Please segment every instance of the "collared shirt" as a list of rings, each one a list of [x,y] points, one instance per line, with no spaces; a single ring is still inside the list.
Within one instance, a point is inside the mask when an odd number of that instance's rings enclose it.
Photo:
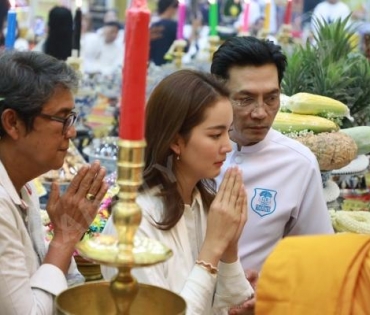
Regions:
[[[334,233],[324,196],[321,177],[316,157],[308,148],[297,141],[289,138],[276,131],[271,129],[262,141],[254,145],[241,147],[238,151],[236,142],[232,144],[233,150],[228,154],[220,175],[216,178],[219,185],[227,167],[237,166],[242,170],[244,185],[247,191],[248,201],[248,220],[239,241],[239,253],[244,269],[253,269],[258,271],[279,240],[286,236],[297,235],[322,234],[330,234]]]
[[[350,9],[344,2],[340,1],[334,4],[327,1],[323,1],[316,6],[312,14],[311,20],[312,20],[313,25],[313,29],[315,29],[316,22],[314,20],[316,19],[322,22],[324,21],[328,23],[332,23],[336,20],[341,19],[343,20],[351,14],[351,10]]]
[[[43,259],[46,251],[39,214],[39,205],[36,190],[31,183],[21,189],[21,198],[12,183],[3,165],[0,160],[0,267],[0,314],[45,314],[49,315],[53,313],[53,298],[67,287],[67,281],[63,272],[54,265],[40,263]]]

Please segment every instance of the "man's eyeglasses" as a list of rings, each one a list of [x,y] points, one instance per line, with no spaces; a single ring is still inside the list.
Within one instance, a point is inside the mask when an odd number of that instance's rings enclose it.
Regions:
[[[273,110],[277,109],[280,105],[280,99],[279,95],[274,94],[269,96],[264,99],[262,104],[260,104],[258,100],[254,98],[250,97],[248,97],[240,99],[231,99],[231,102],[233,106],[245,109],[246,111],[251,112],[255,109],[259,107],[262,107],[266,109],[264,110]]]
[[[70,128],[76,123],[78,115],[76,112],[72,112],[65,118],[41,113],[37,115],[54,121],[55,121],[59,122],[63,124],[63,128],[62,133],[63,135],[66,134],[69,129]]]

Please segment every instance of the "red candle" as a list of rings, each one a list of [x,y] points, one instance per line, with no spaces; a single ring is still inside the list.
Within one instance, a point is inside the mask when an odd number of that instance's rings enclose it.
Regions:
[[[147,65],[149,54],[149,30],[150,12],[147,6],[146,0],[133,0],[131,7],[127,10],[126,17],[125,42],[125,54],[122,75],[122,90],[120,114],[119,129],[119,138],[126,140],[142,140],[144,137],[144,117],[146,97],[146,87]]]
[[[292,7],[292,4],[293,0],[287,0],[287,3],[285,13],[284,20],[284,24],[291,24]]]

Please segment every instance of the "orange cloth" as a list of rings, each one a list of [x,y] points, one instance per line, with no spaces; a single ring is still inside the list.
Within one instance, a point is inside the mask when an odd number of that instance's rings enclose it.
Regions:
[[[336,234],[338,235],[288,237],[282,240],[265,262],[257,286],[255,315],[370,315],[370,235],[346,234]]]

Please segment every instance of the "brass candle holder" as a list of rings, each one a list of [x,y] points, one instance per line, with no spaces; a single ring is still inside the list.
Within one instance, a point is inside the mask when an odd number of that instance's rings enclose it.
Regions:
[[[209,61],[212,62],[213,54],[215,53],[219,46],[221,42],[220,37],[217,35],[212,35],[208,37],[209,41]]]
[[[269,30],[264,28],[262,29],[258,32],[257,38],[258,37],[260,39],[267,39],[270,34]]]
[[[81,70],[82,60],[78,55],[78,50],[74,49],[73,48],[71,56],[67,58],[66,63],[72,67],[76,72],[81,73]]]
[[[291,56],[292,55],[297,44],[300,44],[299,40],[294,39],[292,33],[292,25],[290,24],[283,24],[280,28],[278,33],[277,35],[277,39],[279,44],[282,48],[284,52],[287,56]]]
[[[174,41],[165,56],[165,59],[169,60],[173,60],[174,64],[179,70],[182,66],[182,59],[185,53],[184,52],[187,43],[185,40],[181,39],[178,39]]]
[[[97,315],[115,314],[124,315],[141,315],[148,314],[148,309],[152,315],[176,315],[185,314],[186,305],[184,300],[173,292],[154,286],[139,284],[131,274],[131,268],[149,266],[165,261],[172,255],[172,251],[162,244],[155,240],[135,236],[142,217],[141,210],[136,201],[139,187],[142,183],[142,172],[144,165],[144,158],[145,141],[138,141],[118,140],[117,183],[119,187],[119,200],[113,208],[112,216],[117,233],[117,238],[109,235],[101,235],[81,242],[76,246],[81,256],[96,263],[118,268],[118,273],[111,282],[93,282],[71,288],[61,293],[56,300],[58,314],[69,314],[80,315],[84,314]]]
[[[184,40],[175,40],[174,45],[175,46],[174,53],[174,62],[177,68],[180,69],[182,66],[182,59],[184,55],[184,51],[187,44],[188,43]]]
[[[293,42],[292,31],[292,25],[288,24],[282,24],[278,33],[277,39],[279,43],[279,44],[284,45],[292,44],[294,41]]]
[[[250,33],[247,31],[241,31],[236,35],[240,37],[250,36]]]

